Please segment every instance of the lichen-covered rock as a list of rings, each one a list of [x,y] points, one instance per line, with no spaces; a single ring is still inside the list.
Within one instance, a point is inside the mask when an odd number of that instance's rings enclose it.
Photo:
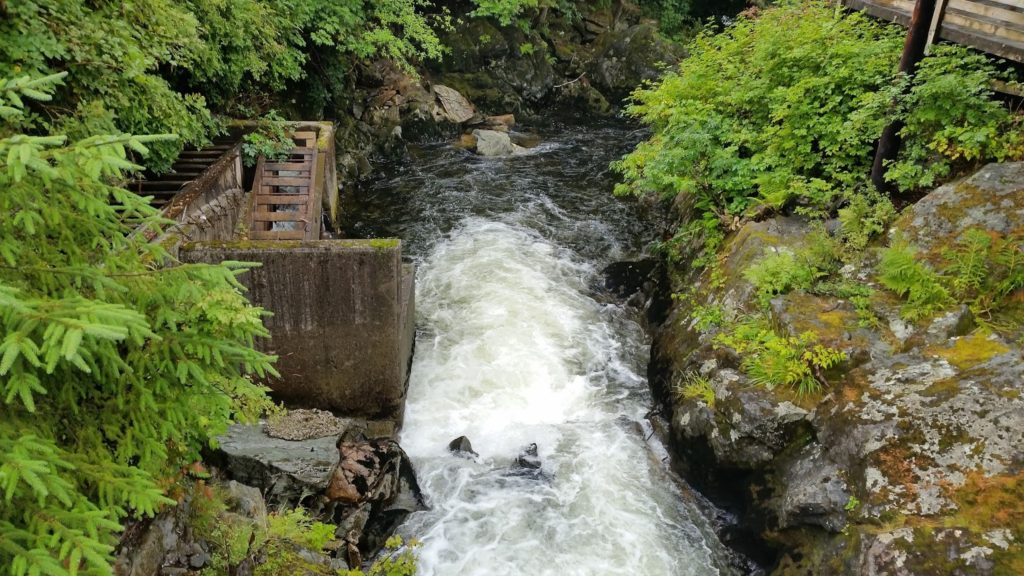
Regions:
[[[697,289],[676,303],[653,339],[651,381],[671,406],[671,434],[685,472],[700,487],[742,479],[749,495],[747,514],[759,523],[754,530],[785,552],[777,574],[1024,574],[1024,358],[1020,340],[983,329],[967,306],[958,306],[916,324],[900,318],[897,299],[881,290],[867,304],[877,321],[867,323],[853,303],[840,298],[794,291],[772,300],[768,315],[777,334],[795,336],[809,331],[823,344],[846,352],[847,359],[818,398],[799,397],[781,387],[771,390],[753,384],[742,370],[742,355],[714,340],[719,328],[702,324],[700,315],[713,308],[731,319],[760,309],[752,287],[742,272],[766,253],[806,249],[808,226],[795,218],[775,218],[742,226],[725,245],[715,275],[697,278]],[[967,229],[979,227],[1004,235],[1024,232],[1024,163],[990,165],[962,182],[938,188],[902,214],[892,232],[907,237],[933,258]],[[714,404],[670,392],[689,374],[700,374],[714,390]],[[840,271],[850,281],[871,286],[877,274],[875,258]],[[677,275],[677,287],[695,281],[685,272]]]
[[[1024,235],[1024,161],[998,164],[989,164],[968,178],[939,187],[915,204],[902,215],[894,229],[905,235],[909,240],[927,253],[934,254],[948,247],[968,229],[979,228],[1004,235]]]

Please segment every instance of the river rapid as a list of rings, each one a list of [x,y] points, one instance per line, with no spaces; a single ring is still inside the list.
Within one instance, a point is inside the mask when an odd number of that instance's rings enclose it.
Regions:
[[[405,253],[417,263],[417,340],[401,442],[412,459],[431,510],[413,514],[399,530],[405,537],[419,539],[418,564],[421,575],[695,575],[732,574],[728,551],[718,542],[707,516],[708,505],[668,471],[665,452],[644,416],[653,407],[645,376],[649,342],[635,312],[601,293],[600,270],[610,262],[638,257],[653,228],[637,205],[612,197],[615,175],[607,167],[643,136],[620,124],[550,125],[541,130],[543,143],[521,156],[485,159],[443,143],[410,147],[407,157],[383,168],[383,174],[346,208],[356,218],[345,225],[350,236],[401,237]],[[541,471],[516,470],[515,458],[530,443],[537,443]],[[478,458],[459,457],[448,452],[449,441],[463,435],[470,439]]]

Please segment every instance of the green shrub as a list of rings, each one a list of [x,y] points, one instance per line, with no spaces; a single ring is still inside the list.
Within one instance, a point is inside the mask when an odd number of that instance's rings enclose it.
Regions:
[[[272,373],[272,358],[253,349],[254,338],[267,336],[260,310],[249,305],[235,276],[249,267],[239,263],[177,265],[161,245],[147,241],[145,232],[157,232],[166,224],[145,199],[112,184],[135,166],[126,159],[126,150],[145,155],[148,145],[167,137],[95,136],[71,142],[65,137],[16,134],[0,138],[0,341],[0,540],[0,563],[10,575],[111,574],[111,554],[124,518],[150,515],[175,502],[164,495],[161,481],[199,457],[199,450],[234,420],[251,421],[272,405],[250,376]],[[24,98],[46,101],[54,77],[39,81],[0,80],[0,115],[17,118]]]
[[[892,245],[882,251],[879,266],[879,281],[887,288],[906,300],[900,314],[906,319],[913,321],[933,315],[950,305],[952,301],[949,291],[943,286],[941,277],[928,265],[917,258],[917,250],[906,242],[898,240]]]
[[[878,192],[872,190],[863,194],[848,194],[848,204],[837,212],[840,225],[839,237],[841,244],[840,252],[845,259],[858,259],[871,240],[885,232],[891,222],[895,219],[897,212],[891,201]]]
[[[689,47],[690,57],[656,83],[636,91],[628,112],[650,126],[654,134],[613,166],[625,176],[617,194],[691,196],[702,229],[715,226],[730,230],[736,220],[758,211],[796,207],[813,214],[831,214],[838,200],[850,190],[867,189],[874,145],[884,126],[895,120],[904,120],[903,149],[889,174],[901,191],[933,184],[967,162],[1024,155],[1019,119],[991,99],[991,81],[999,75],[986,58],[957,47],[939,47],[923,63],[906,96],[895,70],[906,30],[816,1],[786,2],[762,11],[757,17],[740,17],[722,33],[702,32]],[[856,232],[857,243],[871,231]]]
[[[808,290],[823,273],[818,268],[807,261],[799,255],[789,251],[779,251],[768,255],[759,260],[744,271],[744,276],[756,289],[759,303],[763,307],[767,307],[772,298],[795,289]]]
[[[673,385],[673,395],[676,402],[680,402],[689,399],[696,399],[702,401],[710,408],[714,408],[716,398],[713,386],[708,378],[694,372],[690,372],[683,376],[682,381]]]
[[[295,142],[290,136],[284,120],[272,109],[261,118],[256,129],[243,137],[242,151],[243,161],[246,166],[254,166],[261,155],[270,161],[280,161],[287,157],[288,153],[295,147]]]
[[[827,383],[824,373],[842,363],[846,358],[845,352],[818,344],[815,333],[806,332],[796,336],[779,336],[762,314],[734,324],[731,329],[716,336],[715,345],[730,347],[743,358],[741,367],[753,382],[770,390],[781,386],[792,389],[800,396],[819,393],[823,385]]]
[[[400,536],[392,536],[386,542],[382,557],[373,563],[368,571],[354,570],[339,572],[339,576],[416,576],[416,559],[413,551],[418,545],[417,541],[404,542]]]
[[[1013,312],[1020,313],[1021,303],[1020,293],[1024,288],[1024,238],[1007,236],[979,229],[969,229],[959,238],[954,246],[943,253],[945,264],[943,271],[951,280],[950,290],[958,302],[967,304],[976,318],[986,322],[1005,323],[1005,326],[992,325],[993,328],[1009,328],[1020,323],[1020,318],[1013,318]],[[998,319],[1002,312],[1010,312],[1010,317]]]

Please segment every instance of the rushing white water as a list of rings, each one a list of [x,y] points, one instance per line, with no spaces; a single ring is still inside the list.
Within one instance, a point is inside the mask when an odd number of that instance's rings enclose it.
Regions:
[[[668,474],[657,446],[648,445],[649,427],[643,415],[651,408],[646,381],[641,375],[646,354],[643,330],[620,305],[597,302],[590,290],[598,263],[580,253],[593,244],[587,235],[609,236],[601,211],[613,213],[614,203],[584,217],[572,210],[578,199],[558,207],[559,177],[572,182],[564,163],[547,178],[542,168],[552,162],[524,166],[491,163],[422,180],[433,190],[419,190],[422,214],[440,214],[452,220],[449,224],[430,223],[448,233],[421,252],[417,282],[418,336],[401,443],[413,459],[431,510],[413,514],[400,531],[421,541],[417,554],[420,575],[701,575],[726,573],[723,548],[687,492]],[[438,200],[454,189],[494,190],[467,184],[466,178],[481,178],[500,187],[497,202],[479,196],[458,211]],[[514,458],[530,443],[537,443],[543,471],[538,476],[515,471]],[[448,453],[448,442],[465,434],[480,457],[470,460]],[[424,234],[423,217],[408,235]]]

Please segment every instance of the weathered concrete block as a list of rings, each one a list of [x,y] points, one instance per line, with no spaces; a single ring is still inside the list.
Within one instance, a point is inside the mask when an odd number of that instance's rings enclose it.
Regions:
[[[399,240],[320,240],[316,241],[256,241],[188,243],[180,249],[183,262],[219,262],[225,260],[260,262],[262,266],[242,275],[240,280],[249,290],[248,297],[255,304],[274,313],[264,321],[272,335],[270,341],[260,343],[263,350],[280,356],[276,366],[281,376],[268,382],[277,397],[290,405],[326,409],[342,415],[401,419],[413,338],[414,269],[401,261],[401,246]]]

